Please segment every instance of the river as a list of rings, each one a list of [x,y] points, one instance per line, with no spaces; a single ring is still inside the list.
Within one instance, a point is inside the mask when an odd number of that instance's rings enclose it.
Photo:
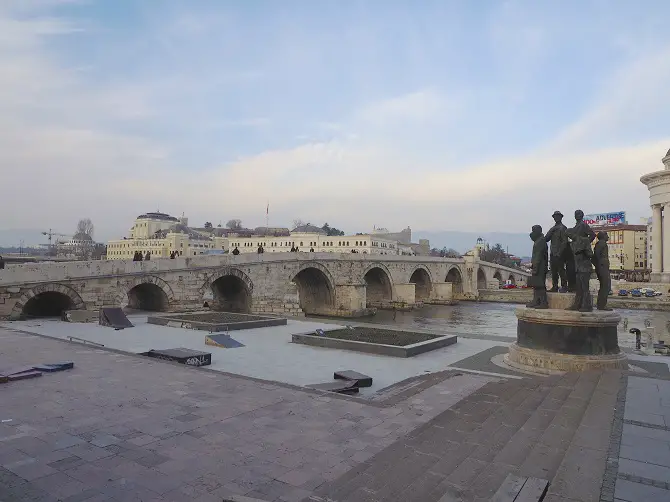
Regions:
[[[456,305],[446,306],[426,305],[420,309],[407,312],[396,312],[395,321],[393,311],[379,310],[375,316],[365,319],[364,322],[408,328],[417,328],[465,335],[494,336],[515,339],[517,322],[515,312],[518,305],[501,303],[469,302],[461,302]],[[667,333],[670,326],[670,312],[620,309],[615,310],[623,317],[618,327],[620,347],[634,348],[635,337],[627,331],[631,328],[643,329],[647,320],[661,333]],[[627,327],[623,326],[627,318]],[[666,343],[670,341],[669,335]]]

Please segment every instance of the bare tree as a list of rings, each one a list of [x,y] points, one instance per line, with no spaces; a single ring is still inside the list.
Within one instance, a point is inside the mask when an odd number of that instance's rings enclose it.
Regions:
[[[237,230],[242,229],[242,223],[240,219],[231,219],[226,223],[226,227],[232,230]]]
[[[88,260],[92,258],[93,252],[95,247],[95,243],[93,240],[94,226],[90,218],[83,218],[78,221],[76,232],[74,239],[74,253],[77,259],[84,260]]]
[[[297,218],[293,220],[293,229],[306,225],[302,219],[298,218]]]
[[[90,218],[84,218],[79,220],[77,227],[76,234],[84,234],[92,238],[94,234],[94,226]]]

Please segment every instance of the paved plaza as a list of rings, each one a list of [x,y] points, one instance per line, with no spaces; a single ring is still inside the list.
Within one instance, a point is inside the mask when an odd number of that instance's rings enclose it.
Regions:
[[[293,386],[180,365],[0,328],[0,369],[64,360],[76,362],[72,370],[0,385],[0,501],[221,501],[238,494],[264,501],[482,501],[488,501],[509,474],[538,477],[550,481],[547,502],[670,500],[670,381],[619,372],[594,372],[545,378],[496,376],[443,367],[377,394],[378,398],[330,395]]]
[[[0,323],[0,328],[4,326],[63,339],[71,336],[102,344],[106,347],[133,353],[140,353],[155,349],[182,347],[213,353],[210,369],[301,386],[332,380],[333,371],[352,369],[362,371],[362,367],[373,376],[372,388],[361,389],[362,394],[370,394],[409,378],[443,369],[448,365],[505,342],[477,339],[460,338],[457,344],[423,354],[419,357],[403,358],[309,346],[291,343],[292,334],[313,334],[316,329],[334,330],[343,326],[330,322],[309,321],[289,319],[287,325],[234,331],[230,331],[230,336],[245,346],[232,349],[216,348],[205,344],[206,331],[156,325],[147,323],[147,315],[131,315],[129,318],[135,327],[118,331],[111,328],[92,323],[69,323],[54,319],[39,319],[28,321]]]

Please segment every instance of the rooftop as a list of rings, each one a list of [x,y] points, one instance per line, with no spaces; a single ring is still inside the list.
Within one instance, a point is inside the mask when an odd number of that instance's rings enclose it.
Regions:
[[[323,229],[311,224],[305,224],[307,225],[302,225],[295,228],[290,232],[294,233],[310,233],[323,235],[327,234]]]
[[[178,218],[169,215],[164,213],[156,212],[151,212],[142,214],[137,217],[137,219],[147,219],[167,221],[171,221],[178,222]]]

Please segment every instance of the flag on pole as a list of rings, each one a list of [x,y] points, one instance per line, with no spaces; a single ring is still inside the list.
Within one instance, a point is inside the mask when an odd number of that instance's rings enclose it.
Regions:
[[[269,201],[266,208],[266,215],[270,214],[269,213]]]

